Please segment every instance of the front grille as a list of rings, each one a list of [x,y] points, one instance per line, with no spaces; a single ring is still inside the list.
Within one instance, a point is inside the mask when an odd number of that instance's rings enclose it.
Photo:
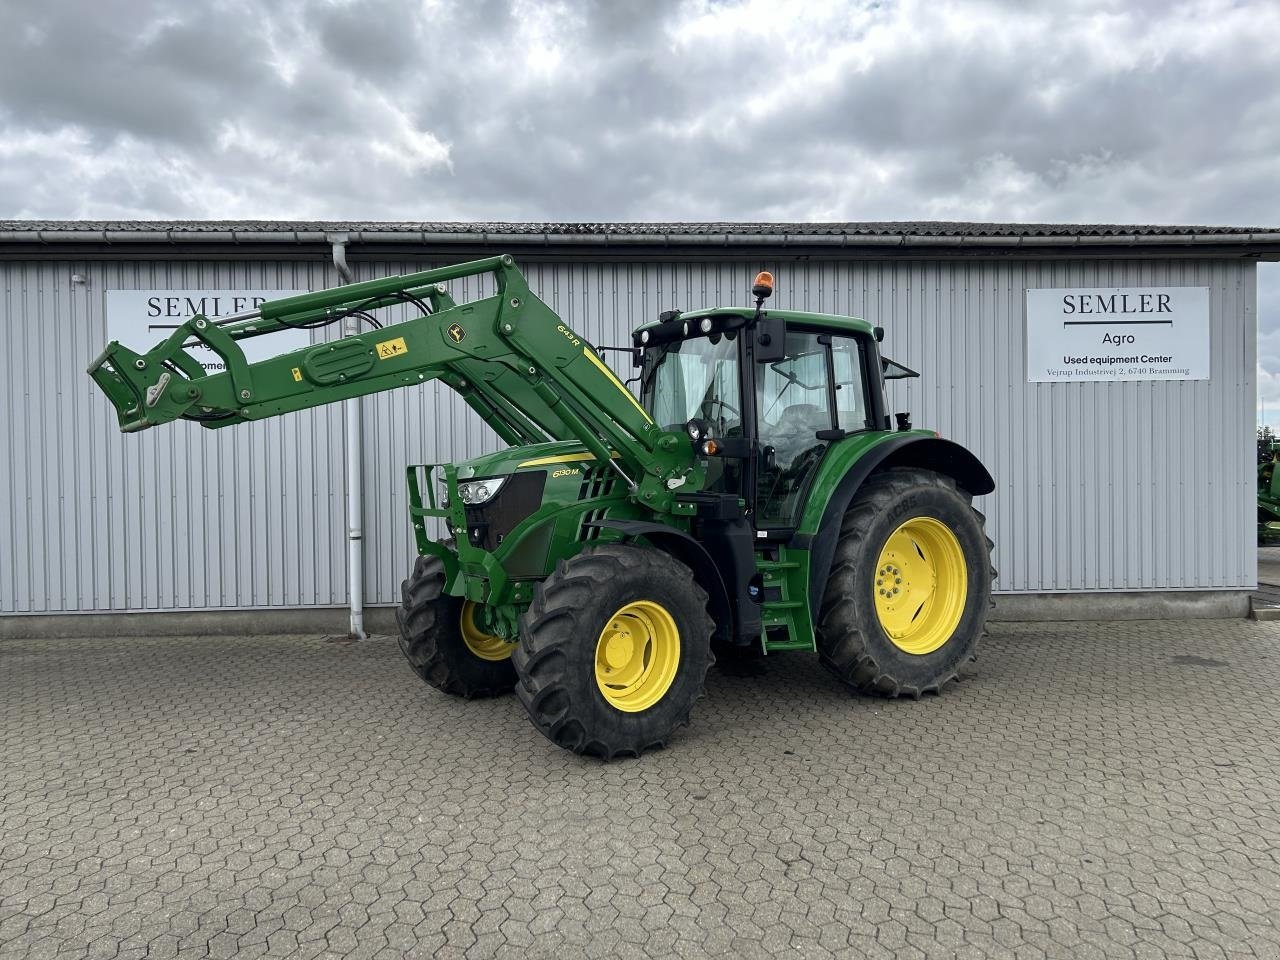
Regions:
[[[546,477],[545,471],[524,471],[510,475],[496,495],[483,505],[465,507],[468,540],[472,546],[492,551],[500,545],[512,529],[541,506]]]
[[[583,477],[578,496],[578,500],[594,499],[606,496],[611,493],[618,478],[617,473],[609,466],[604,465],[584,470]]]
[[[581,542],[589,542],[599,539],[601,528],[595,524],[606,518],[607,508],[586,511],[583,516],[580,523],[578,537]]]

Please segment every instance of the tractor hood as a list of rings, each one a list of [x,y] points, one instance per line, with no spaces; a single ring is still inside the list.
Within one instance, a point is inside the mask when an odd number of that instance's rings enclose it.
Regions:
[[[461,542],[464,529],[466,544],[495,554],[508,576],[545,576],[545,550],[561,517],[566,515],[570,528],[576,532],[584,511],[614,501],[626,492],[614,471],[601,464],[581,444],[570,441],[531,445],[484,455],[456,465],[456,488],[445,488],[446,497],[453,503],[455,495],[461,502],[464,517],[453,514],[449,529]],[[526,524],[536,515],[539,519],[534,527]],[[523,553],[516,549],[524,542]]]

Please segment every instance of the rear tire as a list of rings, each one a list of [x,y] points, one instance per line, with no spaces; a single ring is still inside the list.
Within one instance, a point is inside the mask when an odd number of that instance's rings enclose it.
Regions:
[[[845,514],[819,619],[817,645],[821,663],[854,691],[892,697],[936,693],[957,677],[962,665],[973,660],[991,602],[991,541],[985,537],[982,515],[971,507],[971,498],[948,477],[927,470],[898,468],[873,475],[861,488]],[[897,593],[913,587],[918,593]]]
[[[472,642],[482,654],[475,653],[464,637],[464,624],[474,638],[477,634],[474,624],[474,611],[464,599],[444,593],[445,571],[443,562],[435,556],[418,556],[412,575],[402,583],[402,602],[395,612],[400,631],[399,646],[413,669],[423,681],[445,693],[469,699],[498,696],[509,692],[515,685],[516,675],[509,656],[516,644],[504,644],[492,637]]]
[[[691,569],[669,555],[652,548],[608,543],[558,563],[554,572],[535,590],[532,604],[521,619],[520,642],[512,658],[519,680],[515,690],[535,727],[552,742],[573,752],[610,760],[619,756],[638,756],[648,749],[664,746],[673,731],[688,721],[694,702],[703,694],[706,674],[713,660],[709,642],[713,626],[707,611],[707,594],[695,583]]]

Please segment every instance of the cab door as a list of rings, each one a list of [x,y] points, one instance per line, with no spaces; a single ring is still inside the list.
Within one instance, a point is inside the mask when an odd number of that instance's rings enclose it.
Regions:
[[[794,527],[802,497],[830,441],[819,437],[834,428],[832,395],[833,386],[827,337],[813,332],[788,331],[786,335],[786,356],[781,360],[761,364],[756,373],[756,410],[760,455],[755,494],[755,515],[757,529]]]
[[[864,372],[865,350],[854,337],[790,329],[786,335],[786,356],[781,360],[758,365],[755,388],[757,432],[760,453],[755,486],[755,524],[758,529],[784,534],[794,529],[814,477],[831,441],[870,427]]]

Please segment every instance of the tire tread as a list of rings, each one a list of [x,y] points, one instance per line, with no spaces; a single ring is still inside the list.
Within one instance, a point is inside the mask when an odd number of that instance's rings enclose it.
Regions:
[[[401,585],[402,601],[395,612],[399,629],[398,644],[413,670],[423,681],[447,694],[469,699],[496,697],[509,693],[514,682],[480,682],[461,676],[446,649],[442,649],[440,642],[443,626],[439,621],[441,606],[447,599],[443,592],[446,578],[443,560],[434,556],[418,556],[410,576]]]
[[[591,735],[574,709],[572,686],[566,676],[569,660],[582,645],[580,638],[591,631],[582,621],[605,582],[623,577],[644,577],[648,564],[680,564],[673,558],[659,551],[617,544],[588,547],[575,557],[558,562],[554,571],[536,592],[521,622],[521,639],[512,657],[519,680],[515,690],[535,727],[553,742],[573,752],[608,760],[624,756],[638,757],[648,750],[665,746],[668,734],[688,723],[695,702],[705,695],[705,675],[713,660],[708,649],[707,665],[696,679],[696,693],[684,703],[675,705],[677,710],[664,737],[635,739],[617,731],[597,731]],[[708,642],[714,625],[706,611],[708,595],[694,582],[692,573],[681,565],[702,617],[703,642]],[[548,709],[548,701],[555,701],[555,710]]]
[[[858,619],[852,614],[858,603],[852,588],[853,573],[874,522],[895,499],[923,486],[940,487],[962,499],[984,532],[985,516],[972,507],[972,497],[947,476],[931,471],[913,468],[893,468],[872,475],[863,486],[843,518],[827,587],[820,609],[817,644],[820,663],[843,683],[857,692],[875,694],[889,698],[908,697],[918,700],[926,693],[938,694],[950,683],[960,681],[958,667],[949,670],[931,682],[920,687],[893,676],[880,664],[862,632],[854,627]],[[987,635],[985,620],[975,642],[975,648]],[[993,582],[997,573],[988,562],[989,576]],[[983,533],[989,552],[994,543]],[[971,652],[965,662],[974,662],[977,656]]]

